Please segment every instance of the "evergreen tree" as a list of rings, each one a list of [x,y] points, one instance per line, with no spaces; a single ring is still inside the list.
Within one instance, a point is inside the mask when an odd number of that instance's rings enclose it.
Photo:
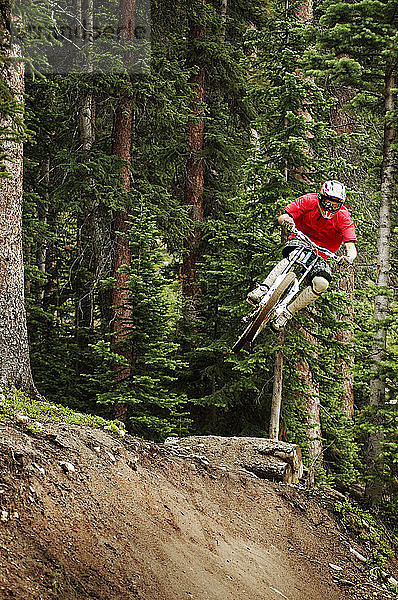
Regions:
[[[360,2],[325,2],[323,6],[324,13],[320,22],[326,29],[320,34],[320,44],[327,54],[311,56],[318,67],[323,67],[322,74],[337,77],[358,91],[351,104],[374,104],[379,102],[384,120],[384,128],[380,175],[380,197],[378,231],[377,258],[378,267],[376,285],[379,289],[374,307],[375,330],[373,340],[373,376],[370,386],[370,405],[374,408],[373,427],[370,432],[367,458],[373,478],[368,481],[367,495],[374,499],[380,496],[383,488],[382,484],[383,458],[382,450],[383,438],[380,428],[386,406],[385,389],[385,376],[383,372],[383,363],[386,357],[387,330],[386,321],[389,314],[389,304],[387,290],[390,284],[391,210],[395,187],[394,177],[395,167],[395,156],[394,145],[396,138],[394,121],[397,54],[397,26],[398,16],[396,3],[388,0],[376,1],[371,0]],[[319,69],[312,72],[319,75]]]

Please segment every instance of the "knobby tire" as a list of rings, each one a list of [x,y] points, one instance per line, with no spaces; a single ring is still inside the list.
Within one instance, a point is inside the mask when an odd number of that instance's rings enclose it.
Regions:
[[[268,301],[260,310],[254,319],[248,326],[231,350],[236,353],[240,351],[246,344],[251,342],[264,321],[271,311],[282,295],[295,279],[295,273],[291,271],[287,273],[281,281]]]

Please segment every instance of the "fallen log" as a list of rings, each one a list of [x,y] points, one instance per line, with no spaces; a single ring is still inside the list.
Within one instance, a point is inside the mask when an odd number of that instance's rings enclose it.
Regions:
[[[257,446],[257,451],[261,454],[267,456],[273,456],[282,460],[290,464],[293,472],[301,470],[300,477],[302,476],[302,455],[300,447],[297,445],[281,441],[270,440],[266,439]]]
[[[273,481],[287,483],[291,483],[293,478],[293,473],[291,465],[285,462],[276,460],[274,461],[263,461],[260,463],[245,464],[244,467],[247,471],[254,473],[257,477]]]
[[[262,438],[239,437],[203,436],[193,436],[184,438],[167,438],[165,445],[173,448],[173,452],[177,452],[188,458],[198,456],[206,458],[211,466],[226,468],[230,470],[244,470],[249,471],[258,477],[286,483],[298,483],[303,473],[303,467],[300,447],[295,444]]]

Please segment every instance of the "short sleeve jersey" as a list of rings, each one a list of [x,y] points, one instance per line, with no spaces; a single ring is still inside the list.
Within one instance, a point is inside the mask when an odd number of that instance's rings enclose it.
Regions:
[[[320,213],[318,205],[318,195],[315,193],[310,193],[296,199],[285,207],[286,212],[294,219],[297,228],[310,238],[314,243],[327,249],[332,252],[336,252],[340,247],[343,242],[356,241],[355,227],[352,219],[347,209],[344,205],[331,219],[325,219]]]

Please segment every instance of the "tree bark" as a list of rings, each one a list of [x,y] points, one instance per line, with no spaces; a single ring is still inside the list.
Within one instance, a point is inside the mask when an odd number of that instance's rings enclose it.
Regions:
[[[309,442],[308,448],[310,460],[309,469],[309,484],[314,486],[315,475],[315,471],[323,466],[323,445],[321,428],[319,387],[313,380],[311,369],[307,360],[304,357],[298,364],[298,370],[305,389],[304,394],[304,398],[307,417],[306,425],[308,442]],[[297,15],[302,22],[310,25],[313,21],[313,0],[306,0],[301,6],[296,9]],[[308,332],[302,329],[302,332],[308,341],[309,345],[316,346],[318,340]],[[309,111],[305,108],[306,101],[304,101],[302,113],[309,122],[313,120]],[[298,173],[299,177],[303,180],[307,182],[309,181],[303,173]]]
[[[111,296],[112,312],[111,330],[112,334],[112,350],[122,356],[130,363],[131,357],[131,351],[127,342],[128,326],[131,320],[131,310],[129,302],[129,291],[128,286],[129,274],[124,267],[131,265],[131,254],[128,236],[129,227],[128,222],[129,216],[126,210],[119,209],[114,211],[112,226],[113,238],[113,252],[112,271],[115,281]],[[132,126],[132,111],[130,98],[125,95],[121,100],[115,115],[113,145],[113,153],[127,162],[130,162],[130,150]],[[125,381],[130,375],[130,366],[119,367],[115,365],[115,382]],[[121,179],[124,191],[128,192],[130,188],[130,169],[126,165],[122,167]],[[118,419],[122,415],[118,414]]]
[[[264,460],[260,463],[254,463],[244,464],[245,469],[260,478],[285,483],[292,483],[293,475],[291,465],[282,461],[277,459],[269,458],[268,460]]]
[[[132,351],[128,339],[128,327],[131,320],[131,308],[129,302],[129,291],[128,286],[129,274],[126,269],[131,263],[131,252],[128,237],[129,227],[128,223],[129,217],[127,210],[119,209],[114,212],[112,225],[113,239],[113,252],[112,271],[115,281],[111,299],[112,311],[111,331],[112,335],[112,350],[126,360],[128,364],[125,366],[115,365],[114,370],[115,383],[119,383],[128,379],[131,373]],[[115,113],[113,136],[113,154],[126,161],[121,170],[121,180],[123,189],[126,193],[130,191],[130,173],[132,121],[133,112],[131,98],[127,90],[123,92]],[[123,40],[130,40],[134,38],[135,8],[135,0],[120,0],[119,7],[119,29]],[[127,417],[127,405],[117,402],[114,405],[114,417],[126,423]]]
[[[337,98],[337,103],[331,107],[330,114],[331,121],[334,129],[338,135],[345,134],[352,134],[353,130],[353,123],[351,114],[343,110],[344,106],[348,104],[354,97],[355,93],[352,89],[345,86],[340,86],[333,90],[333,95]],[[337,156],[341,156],[341,150],[339,150]]]
[[[276,440],[269,440],[265,439],[255,447],[259,454],[267,456],[272,456],[283,460],[291,465],[293,473],[297,473],[301,478],[303,470],[301,449],[298,445]]]
[[[296,9],[296,13],[299,18],[303,23],[307,23],[309,24],[313,22],[313,0],[306,0]]]
[[[182,269],[182,288],[184,297],[191,298],[200,292],[200,287],[196,279],[196,267],[200,251],[201,232],[199,224],[203,221],[204,213],[203,199],[204,185],[204,160],[202,155],[204,147],[204,122],[203,115],[204,111],[205,85],[206,78],[205,69],[195,52],[195,42],[205,36],[206,30],[204,25],[192,24],[189,30],[189,38],[192,49],[192,55],[189,61],[189,66],[193,68],[194,72],[190,79],[192,94],[191,102],[192,114],[188,122],[187,139],[187,151],[185,197],[185,204],[190,208],[190,217],[194,223],[192,232],[185,241],[184,246],[185,251]]]
[[[374,477],[366,486],[365,495],[373,501],[380,497],[383,490],[383,483],[381,477],[383,469],[383,464],[381,459],[383,435],[379,430],[383,420],[378,411],[385,405],[385,379],[381,371],[381,365],[386,356],[386,346],[387,334],[385,321],[389,314],[388,297],[383,290],[389,286],[390,280],[391,212],[392,199],[395,187],[394,178],[396,167],[396,153],[393,148],[396,140],[396,131],[392,114],[395,109],[395,101],[396,73],[392,71],[385,76],[385,100],[384,104],[385,118],[383,152],[383,158],[381,170],[381,195],[379,213],[379,222],[377,252],[377,279],[376,284],[381,290],[375,299],[374,310],[374,318],[378,327],[373,339],[373,378],[370,383],[370,406],[374,407],[375,411],[372,424],[376,430],[369,435],[367,452],[368,466],[368,473]]]
[[[284,354],[285,332],[283,329],[279,334],[280,349],[276,351],[274,361],[274,375],[273,388],[269,429],[269,438],[275,440],[279,439],[280,421],[280,417],[283,394],[283,374]],[[286,230],[282,227],[281,234],[281,243],[285,244],[288,237]],[[286,164],[285,169],[285,180],[287,183],[288,177],[288,170]]]
[[[0,178],[0,347],[0,386],[11,384],[31,395],[39,396],[34,384],[31,371],[24,299],[24,271],[22,247],[22,203],[23,181],[23,144],[19,136],[11,134],[16,123],[8,116],[1,118],[0,126],[3,137],[1,143],[6,156],[4,163],[8,176]],[[8,32],[10,28],[9,16],[2,11],[1,15],[0,30],[3,37],[3,50],[6,59],[1,68],[1,76],[10,91],[12,98],[21,107],[19,117],[22,118],[23,110],[24,77],[24,65],[21,61],[20,49],[16,45],[8,46]]]

